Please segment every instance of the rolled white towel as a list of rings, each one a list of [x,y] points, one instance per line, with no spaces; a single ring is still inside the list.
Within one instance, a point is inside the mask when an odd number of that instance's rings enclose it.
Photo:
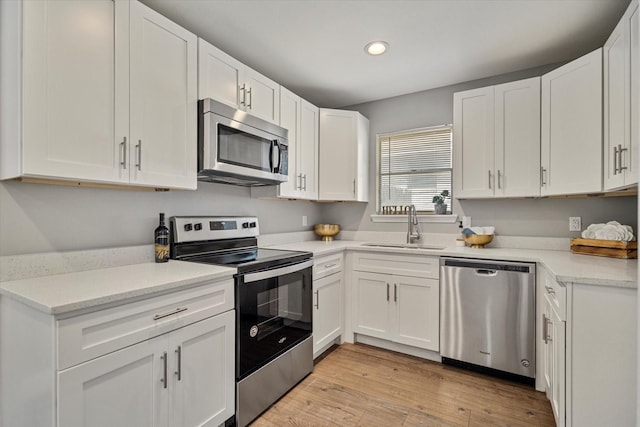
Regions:
[[[623,225],[616,221],[610,221],[605,224],[601,223],[589,225],[582,233],[582,238],[592,239],[626,241],[634,240],[634,236],[632,227],[627,225]]]

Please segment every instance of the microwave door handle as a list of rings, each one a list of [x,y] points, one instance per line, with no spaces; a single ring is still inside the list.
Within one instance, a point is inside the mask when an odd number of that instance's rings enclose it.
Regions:
[[[272,141],[273,146],[277,148],[277,153],[276,158],[278,161],[277,165],[272,168],[272,172],[277,173],[279,173],[282,161],[282,151],[279,144],[277,140]]]
[[[269,162],[269,168],[271,172],[273,172],[275,168],[274,164],[275,162],[274,157],[275,141],[272,140],[270,145]]]

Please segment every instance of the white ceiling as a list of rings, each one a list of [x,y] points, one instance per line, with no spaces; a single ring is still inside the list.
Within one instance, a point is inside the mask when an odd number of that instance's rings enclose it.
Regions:
[[[246,64],[320,107],[340,107],[458,83],[572,59],[601,46],[625,10],[630,0],[141,0],[146,4]],[[371,40],[386,40],[391,47],[386,54],[376,57],[365,55],[363,48]]]

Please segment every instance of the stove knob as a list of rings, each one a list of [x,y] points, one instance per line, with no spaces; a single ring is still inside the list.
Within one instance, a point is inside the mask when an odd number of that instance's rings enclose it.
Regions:
[[[248,226],[250,226],[248,222],[244,222],[243,224],[242,222],[242,228],[245,229],[250,227]]]
[[[194,228],[197,232],[198,231],[202,230],[202,223],[197,223],[195,225],[194,223]]]
[[[250,228],[256,228],[257,225],[256,222],[251,222],[249,225]]]
[[[190,223],[184,225],[184,230],[187,231],[191,231],[193,229],[193,225]]]

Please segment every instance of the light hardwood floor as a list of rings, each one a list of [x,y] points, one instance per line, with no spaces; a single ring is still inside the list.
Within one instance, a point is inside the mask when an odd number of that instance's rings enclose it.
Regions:
[[[418,358],[359,344],[345,344],[336,348],[316,364],[313,372],[253,423],[250,427],[299,426],[497,426],[555,426],[550,405],[544,395],[530,387],[478,374]]]

